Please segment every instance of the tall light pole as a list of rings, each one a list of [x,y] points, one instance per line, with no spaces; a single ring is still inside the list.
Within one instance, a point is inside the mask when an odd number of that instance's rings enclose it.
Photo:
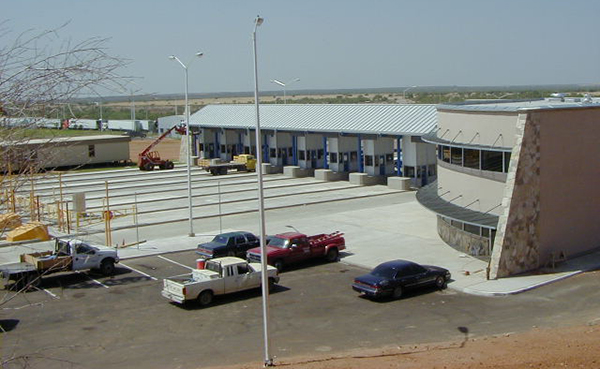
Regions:
[[[95,105],[99,107],[100,121],[104,120],[103,119],[102,108],[102,102],[95,102]]]
[[[254,68],[255,94],[256,126],[256,147],[257,167],[256,167],[258,187],[260,240],[261,258],[261,274],[262,296],[263,320],[264,348],[264,366],[273,366],[273,360],[270,354],[269,327],[268,320],[268,308],[269,286],[267,271],[266,233],[263,188],[262,153],[259,106],[258,83],[257,58],[256,35],[257,28],[263,23],[264,19],[259,16],[257,16],[254,22],[254,28],[252,36],[253,44]]]
[[[403,98],[406,102],[406,92],[410,90],[411,89],[418,87],[415,85],[416,86],[411,86],[407,88],[403,91]]]
[[[286,86],[294,82],[300,81],[300,78],[296,78],[292,80],[285,83],[275,79],[269,81],[272,83],[274,83],[283,87],[284,97],[284,104],[288,103],[287,102],[286,97]]]
[[[176,61],[183,67],[185,74],[185,105],[186,127],[186,142],[187,164],[187,176],[188,198],[189,222],[189,237],[194,237],[193,224],[192,198],[191,179],[191,141],[189,121],[190,121],[190,111],[188,101],[188,68],[176,55],[172,55],[168,58]],[[204,53],[200,52],[196,52],[196,57],[202,57]]]

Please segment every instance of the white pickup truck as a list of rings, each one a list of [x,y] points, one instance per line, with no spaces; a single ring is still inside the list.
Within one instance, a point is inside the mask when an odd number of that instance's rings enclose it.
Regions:
[[[41,277],[52,273],[95,269],[108,276],[113,274],[115,269],[115,263],[119,263],[119,258],[115,249],[104,246],[91,244],[81,240],[71,239],[55,239],[55,250],[20,255],[20,262],[0,265],[0,274],[6,287],[9,281],[13,280],[15,285],[19,289],[29,286],[37,287],[41,281]]]
[[[241,258],[233,257],[223,257],[205,261],[205,269],[194,269],[191,274],[180,277],[164,278],[162,296],[181,305],[187,301],[195,300],[202,306],[210,305],[214,296],[261,287],[261,263],[249,263]],[[277,269],[268,265],[269,291],[279,280]]]

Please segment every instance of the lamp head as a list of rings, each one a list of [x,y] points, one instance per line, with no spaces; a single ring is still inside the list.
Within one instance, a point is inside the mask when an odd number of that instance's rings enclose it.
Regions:
[[[168,58],[172,60],[175,60],[177,58],[173,55],[170,55]]]
[[[286,86],[285,83],[282,82],[278,80],[274,79],[269,82],[271,82],[281,86],[284,87]]]
[[[196,55],[196,57],[200,58],[204,56],[203,52],[198,52],[194,55]]]
[[[260,26],[264,21],[264,19],[259,16],[257,16],[255,20],[255,22],[256,26]]]

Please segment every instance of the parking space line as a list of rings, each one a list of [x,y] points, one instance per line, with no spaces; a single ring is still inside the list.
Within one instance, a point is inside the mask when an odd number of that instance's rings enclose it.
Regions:
[[[44,288],[39,289],[45,292],[55,299],[61,299],[58,296],[48,290]]]
[[[166,261],[170,262],[188,269],[193,270],[194,268],[188,266],[175,261],[162,256],[163,255],[158,255],[158,258],[160,258]]]
[[[158,279],[148,274],[131,267],[122,263],[120,263],[120,265],[129,269],[133,271],[149,278],[152,280],[156,280]]]
[[[76,273],[85,275],[88,278],[95,283],[98,284],[103,287],[107,289],[109,289],[109,286],[106,285],[95,279],[90,277],[90,276],[85,273],[81,273],[80,271],[76,271]]]

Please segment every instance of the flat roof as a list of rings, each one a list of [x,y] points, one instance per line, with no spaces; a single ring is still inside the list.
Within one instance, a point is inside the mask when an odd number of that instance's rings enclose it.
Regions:
[[[63,136],[46,138],[34,139],[12,142],[3,141],[2,144],[25,145],[45,145],[50,143],[60,145],[69,144],[84,143],[88,144],[93,143],[98,143],[114,141],[114,142],[131,141],[131,137],[127,135],[88,135],[86,136]]]
[[[437,113],[435,105],[429,104],[261,104],[259,109],[261,129],[284,131],[369,134],[410,135],[420,136],[434,129],[437,123]],[[254,105],[246,104],[223,104],[221,105],[208,105],[201,109],[190,117],[190,125],[205,128],[213,127],[220,128],[253,129],[256,125],[256,111]]]
[[[454,111],[477,111],[500,112],[512,112],[516,113],[523,110],[552,109],[575,108],[600,108],[600,98],[592,98],[586,102],[584,98],[544,98],[542,99],[520,100],[493,100],[469,101],[458,103],[450,103],[438,105],[437,109],[441,111],[447,110]]]

